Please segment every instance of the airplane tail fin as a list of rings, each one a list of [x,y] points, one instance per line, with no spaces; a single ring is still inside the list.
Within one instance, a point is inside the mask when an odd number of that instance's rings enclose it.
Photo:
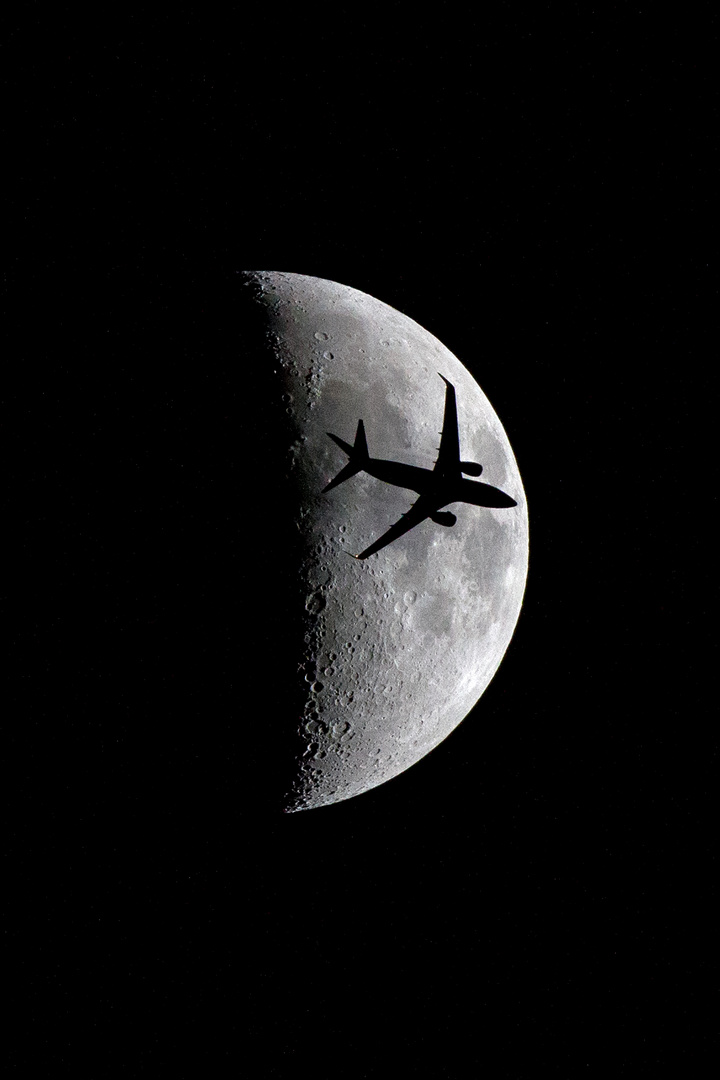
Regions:
[[[328,432],[329,437],[347,454],[350,460],[337,476],[322,490],[324,494],[364,469],[369,459],[369,454],[363,421],[359,419],[354,445],[352,446],[333,434]]]

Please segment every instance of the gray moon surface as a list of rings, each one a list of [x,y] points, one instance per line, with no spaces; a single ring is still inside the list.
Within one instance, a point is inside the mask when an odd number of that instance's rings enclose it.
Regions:
[[[242,277],[263,314],[268,356],[292,437],[286,453],[282,497],[290,500],[293,525],[287,544],[297,553],[298,596],[302,605],[302,647],[291,674],[299,688],[297,708],[285,718],[276,718],[278,737],[293,743],[294,772],[284,802],[288,812],[324,806],[365,793],[406,770],[443,741],[473,708],[498,669],[515,628],[524,595],[528,558],[528,524],[526,502],[515,457],[496,412],[468,370],[436,337],[406,316],[372,296],[332,281],[283,272],[247,271]],[[483,464],[482,481],[506,491],[518,504],[510,510],[451,504],[458,521],[451,529],[427,520],[364,562],[348,557],[363,550],[406,512],[418,496],[413,492],[389,485],[362,472],[324,495],[323,488],[347,463],[346,455],[328,436],[329,431],[352,444],[359,419],[363,418],[370,455],[433,469],[443,421],[445,389],[440,372],[456,387],[461,458]]]

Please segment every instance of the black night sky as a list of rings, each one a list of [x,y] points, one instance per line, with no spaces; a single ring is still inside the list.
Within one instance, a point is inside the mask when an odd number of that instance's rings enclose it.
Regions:
[[[700,687],[707,664],[715,491],[702,459],[714,354],[707,324],[717,291],[710,139],[717,112],[705,42],[716,30],[716,15],[675,13],[676,24],[637,4],[520,7],[499,2],[493,15],[462,16],[449,4],[424,15],[390,3],[381,18],[336,7],[257,13],[128,14],[91,23],[29,4],[5,38],[7,217],[14,239],[5,249],[5,375],[7,588],[9,705],[3,723],[8,863],[4,944],[13,1002],[3,1049],[10,1075],[421,1077],[652,1076],[681,1067],[696,1076],[712,1040],[708,953],[713,855],[708,824],[715,749]],[[478,707],[440,747],[391,783],[337,806],[288,816],[248,812],[237,792],[258,782],[246,758],[246,727],[268,710],[269,691],[243,661],[260,593],[237,596],[232,572],[235,530],[248,526],[241,466],[221,425],[235,401],[198,402],[200,375],[229,346],[237,271],[257,267],[327,277],[370,293],[426,326],[472,371],[499,415],[518,459],[530,513],[530,567],[524,607],[505,660]],[[153,513],[132,518],[139,499]]]

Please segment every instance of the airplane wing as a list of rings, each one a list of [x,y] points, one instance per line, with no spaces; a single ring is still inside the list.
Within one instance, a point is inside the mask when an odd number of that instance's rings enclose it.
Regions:
[[[446,393],[444,417],[439,450],[434,470],[441,474],[454,475],[460,476],[460,459],[458,425],[455,388],[444,376],[440,376],[446,384]]]
[[[430,516],[437,508],[437,502],[426,495],[421,495],[406,514],[389,529],[377,540],[366,549],[358,555],[353,555],[355,559],[363,560],[390,544]]]

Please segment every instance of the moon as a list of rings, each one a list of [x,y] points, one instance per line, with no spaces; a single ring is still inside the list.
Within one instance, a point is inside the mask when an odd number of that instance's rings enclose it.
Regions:
[[[244,453],[255,476],[260,469],[264,482],[254,480],[250,550],[264,549],[256,572],[279,584],[282,610],[263,620],[257,649],[274,652],[278,697],[272,712],[272,743],[286,750],[284,809],[289,812],[322,807],[363,794],[403,772],[440,744],[474,707],[497,670],[513,634],[522,604],[528,563],[528,511],[517,464],[501,422],[472,375],[440,341],[413,320],[372,296],[336,282],[292,273],[247,270],[241,276],[245,318],[252,312],[259,328],[244,365],[248,372]],[[439,373],[455,385],[461,458],[483,464],[483,481],[505,491],[518,505],[503,509],[453,503],[456,524],[451,529],[426,520],[363,562],[352,559],[409,510],[417,494],[360,472],[324,495],[323,490],[348,462],[329,432],[352,444],[359,419],[363,419],[370,456],[432,469],[438,453],[446,389]]]

